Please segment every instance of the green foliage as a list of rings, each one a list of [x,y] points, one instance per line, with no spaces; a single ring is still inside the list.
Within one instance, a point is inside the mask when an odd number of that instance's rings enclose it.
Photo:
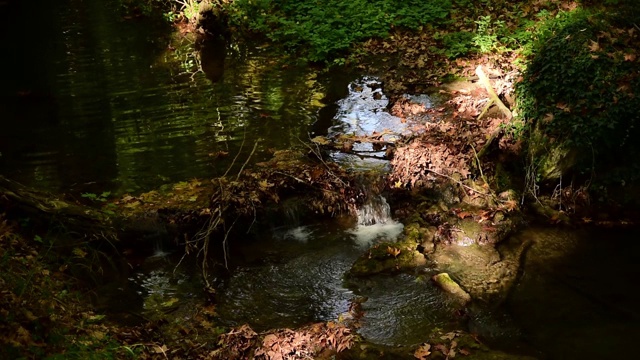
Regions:
[[[343,58],[342,54],[355,43],[369,38],[386,37],[391,27],[399,27],[417,29],[425,25],[445,22],[451,7],[450,0],[433,0],[421,1],[415,0],[399,2],[388,0],[355,0],[351,1],[337,0],[330,0],[320,3],[310,0],[299,1],[289,0],[235,0],[230,8],[231,22],[236,25],[266,35],[275,42],[282,44],[289,50],[298,51],[303,49],[308,60],[319,62]]]
[[[474,37],[474,43],[478,48],[481,53],[489,53],[498,49],[498,33],[504,25],[504,22],[500,20],[493,21],[491,15],[485,15],[487,16],[482,16],[475,22],[478,28]]]
[[[475,35],[473,33],[466,31],[458,31],[460,32],[449,33],[445,34],[441,39],[443,46],[442,52],[449,58],[452,59],[462,56],[468,55],[470,53],[476,51],[474,40]]]
[[[535,128],[551,141],[559,141],[581,152],[585,170],[595,161],[596,165],[624,159],[621,155],[640,154],[640,149],[634,140],[640,135],[640,95],[640,67],[635,58],[634,49],[639,44],[638,36],[633,30],[612,27],[611,23],[617,19],[592,10],[579,9],[568,13],[561,13],[538,28],[529,53],[534,54],[523,75],[523,81],[517,84],[518,106],[520,114],[530,129]]]
[[[81,197],[86,198],[93,201],[104,202],[106,202],[108,197],[112,194],[110,193],[112,192],[106,191],[98,195],[94,193],[85,193],[81,194]]]
[[[129,16],[136,15],[150,16],[159,11],[166,9],[171,9],[173,0],[118,0],[116,3],[120,8],[123,13]]]
[[[204,7],[204,3],[208,3],[207,1],[193,0],[174,0],[174,2],[180,5],[178,15],[183,16],[191,21],[195,21],[199,14],[202,5]],[[175,13],[175,11],[172,12]]]

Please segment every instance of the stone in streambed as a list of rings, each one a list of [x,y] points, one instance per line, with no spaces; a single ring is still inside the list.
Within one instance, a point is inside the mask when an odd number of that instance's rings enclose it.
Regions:
[[[431,278],[437,285],[445,291],[451,294],[461,302],[467,304],[471,299],[470,295],[461,288],[455,281],[451,279],[448,273],[442,273],[435,275]]]

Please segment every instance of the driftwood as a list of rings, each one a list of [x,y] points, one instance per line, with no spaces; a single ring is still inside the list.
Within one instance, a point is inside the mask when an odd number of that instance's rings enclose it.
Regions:
[[[481,83],[489,95],[490,98],[488,102],[477,119],[480,120],[484,116],[491,106],[495,104],[498,107],[508,120],[512,119],[513,115],[509,109],[500,99],[493,88],[488,77],[480,64],[476,69],[476,73]],[[483,147],[478,152],[476,157],[480,158],[484,157],[488,151],[491,145],[501,133],[502,129],[499,126],[491,135]]]
[[[488,77],[480,65],[476,69],[476,73],[481,83],[486,90],[489,95],[490,100],[485,107],[481,113],[478,117],[478,119],[481,119],[492,105],[495,104],[507,118],[509,121],[512,117],[512,114],[508,107],[501,101],[492,86]]]

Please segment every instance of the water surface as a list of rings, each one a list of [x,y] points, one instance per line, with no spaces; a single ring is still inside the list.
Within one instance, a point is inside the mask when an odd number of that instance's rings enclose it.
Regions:
[[[268,158],[273,150],[301,146],[300,139],[306,140],[319,110],[326,105],[334,90],[347,91],[344,74],[327,75],[310,68],[287,64],[262,44],[232,43],[212,39],[200,44],[176,34],[158,19],[148,18],[124,20],[117,8],[101,1],[67,0],[21,9],[34,17],[26,29],[9,18],[4,26],[24,29],[0,34],[11,54],[1,60],[5,75],[0,87],[0,171],[6,176],[36,187],[57,191],[100,192],[104,190],[136,192],[195,177],[212,177],[224,173],[235,155],[241,151],[240,165],[258,142],[254,157],[255,161]]]

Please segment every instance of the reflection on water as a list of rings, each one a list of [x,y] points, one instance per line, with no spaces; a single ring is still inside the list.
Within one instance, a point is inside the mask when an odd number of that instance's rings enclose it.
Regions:
[[[108,189],[132,191],[154,188],[161,184],[196,177],[211,177],[224,172],[243,142],[251,145],[259,140],[255,160],[269,156],[269,150],[297,146],[299,138],[306,138],[309,125],[314,122],[317,111],[324,105],[325,89],[330,80],[320,77],[310,68],[285,67],[265,49],[250,45],[232,44],[227,46],[215,38],[199,44],[199,53],[191,41],[170,33],[150,19],[122,21],[117,11],[98,0],[68,0],[30,10],[35,18],[44,20],[31,22],[27,34],[3,33],[0,37],[16,47],[12,58],[0,60],[9,78],[0,85],[0,170],[7,176],[38,187],[56,190],[73,188],[79,191],[98,191]],[[247,157],[253,146],[243,146],[243,155]]]

